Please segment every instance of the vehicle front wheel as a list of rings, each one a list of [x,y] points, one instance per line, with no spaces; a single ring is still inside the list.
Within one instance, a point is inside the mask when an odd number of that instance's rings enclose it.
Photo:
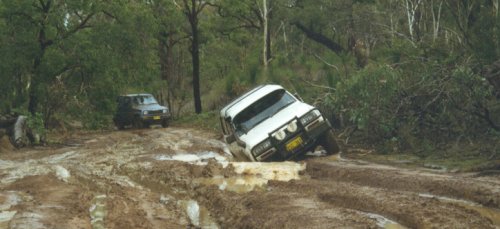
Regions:
[[[133,127],[137,129],[140,129],[145,127],[144,123],[142,121],[139,117],[136,117],[133,122]]]
[[[320,140],[319,142],[326,152],[327,155],[330,155],[338,153],[340,150],[332,130],[328,130],[322,135]]]
[[[116,126],[118,130],[123,130],[124,128],[124,124],[120,122],[116,122],[118,123],[115,123],[115,127]]]
[[[163,119],[161,123],[161,125],[164,129],[165,128],[169,126],[169,120],[167,119]]]

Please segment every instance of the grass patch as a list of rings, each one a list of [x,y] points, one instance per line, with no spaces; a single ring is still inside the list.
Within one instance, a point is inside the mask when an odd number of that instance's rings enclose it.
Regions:
[[[355,148],[353,144],[351,147],[347,146],[345,157],[354,159],[358,159],[382,164],[386,164],[407,167],[422,167],[430,169],[453,172],[472,172],[492,170],[500,170],[500,142],[494,139],[484,138],[465,141],[443,143],[438,147],[429,147],[426,143],[412,150],[400,151],[391,151],[380,148],[369,150],[364,147],[360,148]]]
[[[358,159],[383,164],[393,165],[405,167],[422,167],[430,169],[451,172],[470,172],[490,170],[497,170],[500,166],[500,159],[487,154],[483,154],[473,151],[465,152],[461,151],[449,152],[435,151],[426,155],[418,155],[410,153],[398,153],[382,154],[372,151],[373,152],[367,151],[360,152],[355,150],[353,151],[349,151],[346,156],[347,158]]]
[[[207,111],[209,112],[204,112],[200,114],[194,114],[184,115],[180,118],[177,119],[173,121],[173,125],[174,124],[181,127],[187,127],[205,130],[210,131],[217,133],[221,133],[221,128],[220,126],[218,112],[216,111]]]

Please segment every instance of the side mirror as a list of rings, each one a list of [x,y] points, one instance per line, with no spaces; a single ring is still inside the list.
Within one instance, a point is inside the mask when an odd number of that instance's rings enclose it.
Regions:
[[[224,135],[224,141],[228,144],[230,144],[234,142],[235,140],[236,142],[236,136],[235,138],[234,134],[229,134],[231,135]]]

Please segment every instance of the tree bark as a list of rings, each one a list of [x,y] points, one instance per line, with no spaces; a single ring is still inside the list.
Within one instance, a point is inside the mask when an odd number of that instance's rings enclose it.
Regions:
[[[202,111],[201,99],[200,92],[200,77],[199,54],[199,36],[198,19],[198,15],[207,3],[198,3],[197,5],[198,0],[191,0],[191,4],[188,4],[187,0],[183,1],[185,8],[185,14],[189,21],[191,28],[192,35],[191,42],[191,49],[192,61],[193,67],[192,65],[193,73],[193,91],[195,111],[199,115]]]
[[[160,33],[159,42],[159,48],[160,70],[160,74],[161,79],[167,81],[167,97],[166,95],[167,106],[170,111],[173,112],[173,105],[174,91],[176,86],[178,86],[174,76],[173,48],[175,42],[172,38],[172,33],[166,32],[164,31]]]
[[[307,37],[323,45],[334,52],[338,54],[344,52],[344,48],[339,44],[320,33],[318,33],[306,27],[299,22],[294,22],[296,23],[293,23],[297,28],[304,32]]]
[[[269,31],[268,22],[268,13],[267,0],[262,0],[262,8],[261,12],[263,33],[263,62],[264,68],[268,68],[267,67],[270,57],[270,51],[269,53],[270,43]]]
[[[433,22],[433,43],[438,38],[440,27],[441,12],[442,8],[443,1],[440,1],[439,3],[437,12],[434,11],[434,0],[432,0],[431,3],[431,10]]]
[[[192,54],[193,74],[193,94],[194,98],[195,112],[198,114],[202,112],[201,98],[200,93],[200,76],[199,55],[199,35],[197,19],[196,20],[196,24],[192,24],[192,30],[193,34],[192,43],[192,51],[191,49]]]

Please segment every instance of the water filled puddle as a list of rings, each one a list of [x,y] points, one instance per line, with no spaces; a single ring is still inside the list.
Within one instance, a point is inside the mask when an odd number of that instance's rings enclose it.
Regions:
[[[300,179],[300,172],[306,169],[306,163],[286,162],[228,162],[227,158],[217,153],[208,151],[195,154],[158,155],[154,158],[157,160],[180,161],[198,165],[206,165],[210,159],[214,159],[225,168],[230,164],[237,176],[228,177],[218,176],[207,178],[199,178],[194,180],[195,183],[206,185],[216,185],[219,189],[241,193],[249,192],[258,188],[266,186],[269,180],[284,181],[289,181],[295,179]]]
[[[216,185],[221,190],[225,190],[234,192],[239,193],[244,193],[252,191],[256,189],[264,187],[267,184],[268,180],[262,178],[251,176],[232,177],[226,178],[222,176],[215,176],[217,177],[195,179],[193,182],[198,183],[205,185]]]
[[[9,224],[12,219],[16,215],[17,211],[11,210],[12,207],[18,204],[22,201],[22,197],[20,196],[15,192],[10,192],[0,193],[0,228],[9,228]]]
[[[64,181],[64,182],[68,182],[68,180],[71,176],[69,171],[65,168],[63,166],[57,165],[53,167],[54,168],[56,175],[58,179]]]
[[[331,155],[327,155],[326,151],[324,150],[317,150],[315,151],[311,151],[306,153],[305,155],[309,157],[317,157],[323,159],[321,160],[332,161],[342,161],[345,159],[341,158],[340,153],[335,154]]]
[[[266,186],[269,180],[285,181],[289,181],[293,179],[300,179],[299,172],[305,169],[306,165],[293,162],[265,163],[248,162],[234,162],[230,163],[234,169],[234,172],[238,175],[230,177],[217,176],[209,178],[203,178],[195,179],[195,182],[205,185],[216,185],[221,190],[225,190],[240,193],[246,193]]]
[[[9,228],[9,223],[13,217],[14,217],[17,212],[18,211],[0,211],[0,228]]]
[[[210,215],[208,210],[202,206],[199,205],[197,201],[193,200],[181,200],[183,201],[178,201],[177,204],[184,208],[188,217],[190,221],[196,228],[211,229],[218,229],[219,227],[215,222]]]
[[[208,161],[208,160],[213,159],[225,166],[228,164],[226,157],[222,156],[219,154],[214,152],[208,151],[205,152],[202,152],[194,154],[190,154],[186,153],[186,154],[164,155],[157,155],[154,159],[161,161],[180,161],[192,164],[199,165],[206,165]]]
[[[429,194],[419,194],[420,197],[429,198],[433,198],[444,202],[453,203],[463,207],[477,212],[484,217],[485,217],[491,220],[494,225],[498,227],[500,226],[500,211],[499,209],[489,208],[473,202],[462,200],[445,197],[437,196]]]
[[[385,229],[407,229],[407,228],[398,223],[391,220],[380,215],[372,213],[364,213],[370,218],[376,220],[378,226]]]
[[[268,180],[289,181],[293,179],[300,179],[299,172],[305,170],[306,166],[306,163],[286,162],[248,162],[233,162],[229,163],[234,167],[234,170],[237,174],[249,176],[253,176]]]
[[[91,224],[93,229],[104,229],[105,227],[104,218],[105,220],[106,212],[105,203],[106,199],[106,195],[97,195],[92,201],[92,205],[89,210],[91,219]]]

